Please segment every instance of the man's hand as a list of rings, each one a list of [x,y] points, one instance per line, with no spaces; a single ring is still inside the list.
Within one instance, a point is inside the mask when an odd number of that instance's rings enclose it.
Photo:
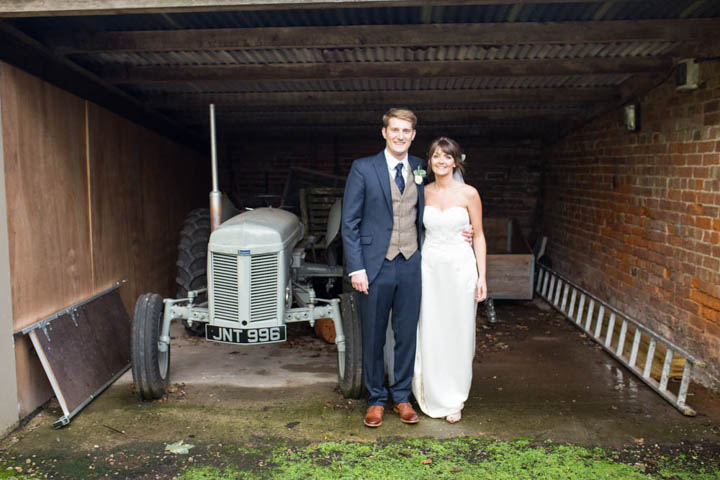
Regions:
[[[366,272],[361,272],[351,275],[351,282],[354,289],[367,295],[369,286],[368,278]]]
[[[461,233],[464,239],[470,244],[472,244],[473,240],[473,228],[471,224],[468,224],[462,231]]]

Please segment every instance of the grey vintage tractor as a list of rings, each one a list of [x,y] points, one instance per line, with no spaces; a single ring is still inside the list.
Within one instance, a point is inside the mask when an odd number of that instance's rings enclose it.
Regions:
[[[313,280],[324,279],[330,283],[343,281],[343,266],[305,262],[306,251],[314,245],[314,237],[304,238],[304,226],[297,215],[279,208],[259,208],[230,216],[218,191],[213,110],[211,105],[211,135],[213,190],[210,195],[210,210],[194,210],[187,218],[181,234],[178,257],[178,298],[165,298],[152,292],[141,295],[136,302],[131,337],[131,366],[136,391],[141,398],[148,400],[159,398],[167,392],[170,368],[170,325],[173,320],[181,320],[190,332],[202,335],[209,341],[246,345],[282,342],[287,339],[287,324],[294,322],[314,322],[321,318],[332,318],[336,334],[338,382],[341,390],[347,397],[356,398],[362,393],[362,338],[353,293],[341,294],[336,298],[317,298]],[[339,201],[331,208],[324,246],[329,247],[338,240],[341,207]]]

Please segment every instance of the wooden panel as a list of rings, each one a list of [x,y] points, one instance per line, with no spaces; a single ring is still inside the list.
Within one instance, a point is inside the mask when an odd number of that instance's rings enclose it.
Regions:
[[[508,234],[508,225],[509,219],[503,218],[485,217],[483,220],[483,226],[487,247],[487,254],[497,254],[506,253],[508,250],[507,240]]]
[[[208,165],[200,155],[184,150],[168,140],[90,103],[88,107],[89,131],[89,147],[92,211],[93,260],[96,291],[106,288],[119,279],[125,279],[129,282],[120,293],[128,312],[132,312],[137,298],[141,293],[154,292],[166,296],[174,296],[176,246],[184,217],[192,207],[198,206],[198,196],[193,191],[207,192],[205,179],[206,175],[198,175],[197,168]]]
[[[103,389],[112,379],[126,371],[130,363],[130,320],[116,289],[76,309],[75,314],[67,313],[47,322],[29,333],[32,340],[44,363],[43,365],[65,415],[70,416],[92,396]]]
[[[2,96],[3,142],[6,184],[14,325],[15,332],[92,293],[84,132],[84,101],[3,63],[0,78],[0,92]]]
[[[128,311],[132,311],[136,294],[135,267],[136,254],[142,243],[140,221],[140,210],[142,206],[142,194],[138,189],[141,145],[134,135],[136,127],[103,109],[88,103],[88,151],[89,157],[93,251],[93,260],[95,288],[101,290],[122,279],[128,282],[121,295]]]
[[[53,391],[32,344],[29,337],[23,336],[16,339],[14,343],[15,361],[17,379],[18,405],[18,410],[19,418],[23,418],[30,414],[39,406],[43,404],[53,396]]]
[[[534,262],[532,255],[508,254],[489,254],[487,257],[487,270],[488,296],[497,299],[532,299],[533,295],[532,287]]]

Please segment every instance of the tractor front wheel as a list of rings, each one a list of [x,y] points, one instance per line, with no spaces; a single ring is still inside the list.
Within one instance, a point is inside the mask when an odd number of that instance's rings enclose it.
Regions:
[[[163,324],[163,312],[164,308],[163,299],[160,295],[148,293],[140,296],[136,303],[133,319],[131,338],[131,363],[133,380],[137,394],[144,400],[151,400],[160,398],[167,392],[169,378],[170,346],[163,352],[158,347]]]
[[[345,339],[345,349],[343,353],[338,352],[338,384],[345,398],[359,398],[363,392],[363,374],[362,331],[356,303],[355,293],[346,293],[340,295],[341,322]]]

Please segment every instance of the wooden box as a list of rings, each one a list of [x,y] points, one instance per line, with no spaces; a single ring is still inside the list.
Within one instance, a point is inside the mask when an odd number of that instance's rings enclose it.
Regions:
[[[483,218],[483,225],[487,246],[487,270],[488,296],[494,299],[507,299],[528,300],[533,298],[534,264],[534,254],[515,221],[508,218]]]

